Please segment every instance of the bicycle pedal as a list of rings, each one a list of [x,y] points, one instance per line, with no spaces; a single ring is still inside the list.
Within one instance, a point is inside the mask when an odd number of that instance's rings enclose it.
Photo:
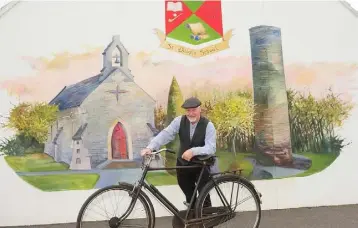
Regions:
[[[189,207],[190,204],[185,201],[183,201],[183,204],[187,207]]]

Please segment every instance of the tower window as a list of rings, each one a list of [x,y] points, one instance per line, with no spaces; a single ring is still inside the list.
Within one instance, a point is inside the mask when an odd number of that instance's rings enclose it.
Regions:
[[[122,66],[122,54],[119,48],[118,47],[116,48],[115,49],[112,54],[112,66]]]
[[[76,159],[76,164],[81,164],[81,159],[79,158]]]

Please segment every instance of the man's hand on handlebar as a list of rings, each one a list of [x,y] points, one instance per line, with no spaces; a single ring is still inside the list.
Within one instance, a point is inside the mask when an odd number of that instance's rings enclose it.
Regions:
[[[162,152],[163,151],[169,152],[170,153],[175,154],[176,152],[170,149],[166,148],[161,149],[157,151],[154,150],[153,152],[152,150],[148,148],[145,148],[141,150],[141,156],[143,156],[153,154],[157,154]]]
[[[183,159],[187,161],[190,161],[193,157],[193,152],[190,148],[189,150],[187,150],[183,153],[182,158]]]
[[[141,150],[141,156],[144,156],[152,153],[152,150],[148,148],[145,148]]]

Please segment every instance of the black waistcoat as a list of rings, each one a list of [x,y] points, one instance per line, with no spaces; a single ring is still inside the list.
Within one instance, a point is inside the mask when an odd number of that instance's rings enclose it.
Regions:
[[[203,117],[200,118],[199,122],[198,122],[193,135],[192,140],[190,140],[190,124],[191,124],[187,117],[184,114],[181,119],[179,131],[180,147],[178,155],[178,159],[184,164],[188,164],[185,160],[181,159],[182,154],[187,150],[193,147],[201,147],[205,145],[206,128],[208,123],[209,122],[207,118]]]

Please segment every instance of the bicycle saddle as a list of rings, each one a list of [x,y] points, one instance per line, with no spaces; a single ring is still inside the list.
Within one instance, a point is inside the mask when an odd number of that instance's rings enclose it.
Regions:
[[[190,161],[190,162],[198,164],[211,166],[212,165],[215,163],[215,158],[218,156],[212,155],[196,155],[198,156],[194,156]]]

